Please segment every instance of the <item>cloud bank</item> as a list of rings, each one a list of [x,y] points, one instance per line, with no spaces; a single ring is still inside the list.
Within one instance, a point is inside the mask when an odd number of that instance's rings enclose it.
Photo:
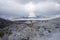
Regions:
[[[7,18],[17,18],[24,17],[28,17],[30,13],[34,13],[36,16],[43,17],[47,17],[51,16],[60,15],[60,0],[0,0],[0,17]],[[34,9],[34,10],[33,11],[33,9]]]

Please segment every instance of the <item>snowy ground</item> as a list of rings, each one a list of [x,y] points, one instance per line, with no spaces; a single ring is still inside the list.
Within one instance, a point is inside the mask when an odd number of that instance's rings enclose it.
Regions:
[[[8,31],[11,31],[13,33],[9,35],[8,34],[5,34],[2,38],[0,38],[0,40],[60,40],[60,22],[59,23],[60,19],[53,19],[53,20],[49,20],[49,21],[36,21],[36,22],[34,21],[35,23],[31,23],[29,25],[27,25],[28,24],[28,22],[26,22],[27,24],[24,23],[24,24],[13,24],[8,27],[9,28]],[[31,24],[32,24],[32,25]]]

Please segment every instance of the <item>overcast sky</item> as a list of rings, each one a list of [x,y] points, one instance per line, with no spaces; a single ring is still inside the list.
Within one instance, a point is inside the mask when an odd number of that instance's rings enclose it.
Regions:
[[[15,18],[24,17],[22,16],[26,17],[30,16],[28,15],[32,16],[32,17],[36,15],[36,16],[40,16],[45,17],[51,16],[60,15],[60,0],[0,0],[0,17],[5,18]],[[35,14],[35,15],[34,15],[34,14]]]

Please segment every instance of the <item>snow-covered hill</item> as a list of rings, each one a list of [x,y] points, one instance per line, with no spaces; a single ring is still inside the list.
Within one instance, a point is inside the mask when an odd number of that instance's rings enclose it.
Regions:
[[[39,20],[35,21],[35,19],[33,22],[29,21],[30,22],[29,24],[27,20],[25,23],[16,23],[9,26],[3,29],[6,31],[5,35],[1,38],[0,39],[2,40],[6,40],[4,39],[9,40],[59,40],[60,38],[59,39],[60,35],[60,18],[54,18],[56,19],[46,20],[41,20],[37,21]]]

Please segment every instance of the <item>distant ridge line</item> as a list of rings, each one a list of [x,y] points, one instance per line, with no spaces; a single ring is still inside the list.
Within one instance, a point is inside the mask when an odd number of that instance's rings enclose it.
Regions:
[[[20,20],[49,20],[53,19],[58,18],[60,17],[60,15],[58,15],[48,18],[25,18],[17,19],[13,19],[13,21]]]

